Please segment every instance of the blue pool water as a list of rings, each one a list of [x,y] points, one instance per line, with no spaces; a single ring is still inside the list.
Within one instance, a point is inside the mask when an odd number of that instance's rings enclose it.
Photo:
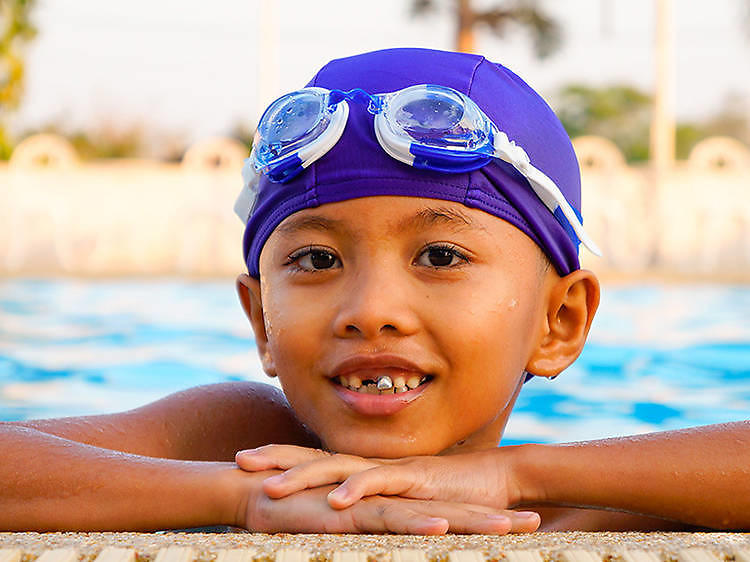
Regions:
[[[231,380],[267,380],[262,373],[249,328],[236,297],[233,281],[193,282],[167,279],[100,281],[62,280],[0,280],[0,419],[9,420],[109,412],[135,407],[189,386]],[[524,387],[509,425],[505,442],[557,442],[645,432],[750,418],[750,286],[706,285],[605,285],[601,306],[584,353],[574,365],[554,381],[534,379]]]

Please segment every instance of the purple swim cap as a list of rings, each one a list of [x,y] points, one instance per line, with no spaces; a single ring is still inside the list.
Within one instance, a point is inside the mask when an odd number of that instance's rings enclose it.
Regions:
[[[391,158],[379,145],[374,132],[373,117],[363,104],[352,103],[343,135],[333,148],[287,184],[272,183],[265,176],[260,179],[254,211],[246,226],[243,245],[244,256],[250,276],[259,278],[259,257],[264,244],[274,229],[288,216],[303,209],[354,198],[378,195],[416,196],[452,201],[482,210],[505,220],[524,232],[542,249],[562,277],[579,268],[577,238],[566,230],[535,194],[522,174],[509,164],[496,160],[473,172],[450,174],[415,168]],[[421,49],[402,48],[378,51],[331,61],[318,72],[308,86],[345,90],[360,88],[372,94],[396,91],[416,84],[436,84],[450,87],[470,97],[500,129],[525,150],[533,164],[555,182],[580,217],[580,176],[578,163],[569,138],[557,117],[540,96],[510,70],[476,55]]]

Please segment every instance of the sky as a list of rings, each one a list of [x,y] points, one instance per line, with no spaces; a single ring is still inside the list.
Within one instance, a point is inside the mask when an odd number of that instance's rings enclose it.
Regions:
[[[96,127],[104,123],[125,126],[137,124],[177,134],[191,140],[228,133],[238,124],[250,127],[256,123],[262,100],[300,87],[329,59],[386,47],[411,46],[452,49],[453,31],[447,8],[420,19],[409,15],[410,0],[355,1],[351,0],[277,0],[272,11],[278,24],[260,28],[261,0],[58,0],[39,0],[33,16],[40,33],[27,50],[27,88],[24,103],[14,119],[17,132],[57,122],[72,127]],[[518,73],[554,105],[554,94],[562,85],[574,82],[601,85],[627,82],[650,92],[653,82],[653,56],[654,0],[541,0],[542,5],[561,22],[564,35],[563,47],[554,55],[541,61],[534,58],[529,39],[522,33],[511,33],[501,40],[484,31],[478,34],[478,51]],[[750,107],[750,34],[743,26],[747,0],[674,0],[676,96],[675,105],[679,120],[698,120],[717,113],[728,94],[740,95]],[[261,68],[271,69],[263,88],[258,85]],[[474,0],[479,7],[492,1]]]

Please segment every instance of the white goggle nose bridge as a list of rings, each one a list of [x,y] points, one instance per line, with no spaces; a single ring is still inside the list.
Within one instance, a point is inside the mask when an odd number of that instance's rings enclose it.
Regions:
[[[415,167],[450,173],[455,173],[478,169],[494,157],[510,164],[524,176],[537,196],[564,227],[566,221],[577,237],[594,255],[601,255],[601,251],[585,231],[577,214],[553,180],[531,164],[528,154],[493,123],[471,99],[451,88],[433,85],[420,85],[385,94],[370,94],[359,88],[348,91],[307,88],[286,96],[308,91],[318,95],[326,94],[326,109],[335,108],[330,115],[328,125],[312,140],[287,154],[266,162],[259,161],[258,143],[254,145],[251,154],[243,166],[243,189],[235,204],[235,211],[246,225],[252,213],[257,195],[259,174],[265,174],[272,182],[283,183],[290,180],[326,153],[337,143],[344,131],[349,112],[348,101],[367,101],[369,112],[374,114],[374,128],[377,139],[384,151],[396,160]],[[426,146],[407,133],[399,134],[400,127],[392,127],[387,114],[387,104],[407,92],[412,93],[421,88],[426,97],[435,92],[446,92],[464,102],[464,114],[467,106],[474,110],[487,125],[490,132],[487,143],[475,150],[443,146]],[[286,97],[282,96],[272,106]]]

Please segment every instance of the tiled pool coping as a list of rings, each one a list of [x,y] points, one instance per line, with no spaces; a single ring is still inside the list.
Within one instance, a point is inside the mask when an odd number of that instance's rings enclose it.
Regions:
[[[525,535],[490,536],[484,535],[453,535],[433,537],[386,535],[354,535],[262,534],[243,532],[211,533],[177,532],[135,533],[0,533],[0,562],[147,562],[252,562],[478,562],[504,560],[514,562],[750,562],[750,533],[685,533],[581,532],[543,532]]]

